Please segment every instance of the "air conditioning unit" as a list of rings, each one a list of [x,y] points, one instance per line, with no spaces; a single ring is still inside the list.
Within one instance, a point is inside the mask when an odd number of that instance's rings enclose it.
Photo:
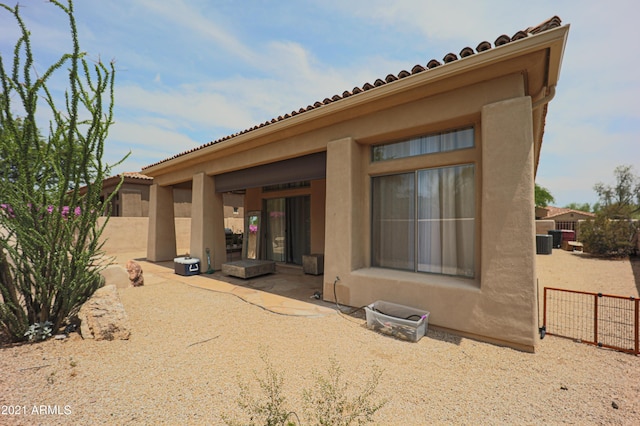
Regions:
[[[552,254],[554,235],[549,235],[537,234],[536,237],[536,254]]]

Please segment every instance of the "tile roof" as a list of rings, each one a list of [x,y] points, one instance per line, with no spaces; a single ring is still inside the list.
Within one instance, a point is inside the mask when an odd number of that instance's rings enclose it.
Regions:
[[[269,125],[304,113],[341,100],[345,98],[359,94],[393,82],[397,80],[435,68],[492,49],[492,44],[487,41],[481,41],[474,50],[470,47],[464,47],[457,55],[451,52],[445,55],[441,62],[432,58],[425,66],[417,64],[410,71],[402,70],[397,75],[389,74],[383,79],[379,78],[372,83],[367,82],[361,87],[355,87],[350,91],[344,91],[341,95],[337,94],[308,106],[277,117],[255,126],[210,142],[147,166],[142,169],[144,170],[187,154],[250,132]],[[557,15],[535,26],[516,32],[513,36],[501,35],[495,40],[493,45],[497,48],[509,43],[517,41],[561,26],[561,20]]]
[[[567,208],[563,208],[551,206],[544,207],[548,211],[547,216],[545,216],[545,219],[559,216],[565,214],[569,213],[573,213],[593,217],[596,215],[593,213]]]
[[[151,184],[154,178],[143,174],[139,172],[123,172],[123,173],[107,177],[103,181],[103,185],[116,185],[123,178],[130,183]],[[131,182],[132,180],[136,181],[142,181],[140,182]]]
[[[148,176],[138,172],[124,172],[117,176],[123,176],[126,178],[138,179],[145,180],[153,180],[153,177]]]

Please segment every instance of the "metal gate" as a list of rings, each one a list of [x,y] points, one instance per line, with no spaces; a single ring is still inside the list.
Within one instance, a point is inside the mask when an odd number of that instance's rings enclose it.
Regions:
[[[591,344],[634,354],[640,354],[640,299],[636,298],[544,287],[544,303],[543,324],[546,334],[570,338]]]

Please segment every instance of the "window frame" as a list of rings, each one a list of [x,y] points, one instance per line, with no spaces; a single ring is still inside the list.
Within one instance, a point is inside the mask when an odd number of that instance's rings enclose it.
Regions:
[[[368,153],[368,170],[370,206],[369,219],[369,265],[372,267],[414,274],[462,279],[467,282],[472,281],[479,283],[480,271],[480,242],[481,238],[480,229],[481,195],[482,191],[481,182],[481,168],[480,123],[476,121],[472,124],[463,124],[452,129],[440,132],[421,133],[414,138],[419,138],[433,134],[454,132],[458,130],[473,129],[473,147],[408,156],[401,158],[388,159],[375,161],[373,153],[376,146],[387,145],[395,142],[380,142],[370,145]],[[406,173],[413,173],[417,185],[418,171],[449,167],[461,166],[464,165],[474,165],[474,192],[473,196],[474,210],[473,259],[473,276],[453,275],[434,272],[418,271],[419,256],[417,242],[419,232],[417,212],[418,206],[418,187],[414,188],[415,206],[414,218],[415,224],[414,231],[415,249],[413,270],[407,269],[399,269],[375,264],[374,241],[374,211],[375,204],[373,179],[377,177],[389,176]],[[406,137],[395,141],[407,141],[413,137]]]
[[[371,163],[397,160],[401,159],[426,155],[435,155],[454,151],[458,151],[466,149],[474,149],[476,145],[475,132],[474,126],[468,126],[437,132],[433,132],[403,139],[394,141],[375,144],[371,146]],[[444,139],[439,140],[440,149],[436,150],[428,150],[421,152],[402,154],[398,157],[386,158],[378,158],[376,151],[379,148],[388,147],[390,148],[395,147],[400,148],[404,147],[411,150],[422,141],[426,142],[426,149],[430,146],[429,141],[435,141],[435,138],[441,138],[457,133],[462,133],[468,131],[472,131],[472,144],[459,147],[443,148]],[[384,155],[384,152],[379,153]]]

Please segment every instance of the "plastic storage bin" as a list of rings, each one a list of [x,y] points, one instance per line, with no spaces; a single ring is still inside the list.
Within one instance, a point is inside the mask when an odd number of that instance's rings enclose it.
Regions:
[[[198,275],[200,272],[200,259],[196,258],[186,257],[178,257],[174,259],[174,269],[175,273],[181,275],[185,276]]]
[[[377,301],[365,307],[366,319],[368,328],[401,339],[416,342],[427,333],[429,312],[385,301]]]

